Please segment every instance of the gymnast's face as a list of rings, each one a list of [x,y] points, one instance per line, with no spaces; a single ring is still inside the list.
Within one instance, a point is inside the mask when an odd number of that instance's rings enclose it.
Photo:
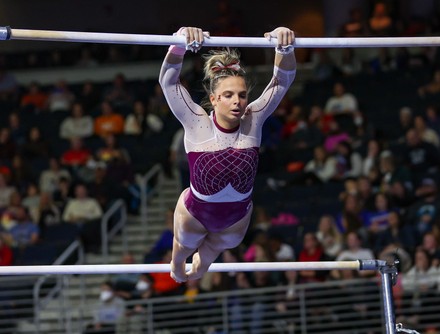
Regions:
[[[235,76],[221,78],[213,93],[210,94],[210,101],[212,104],[215,112],[217,123],[222,127],[226,129],[231,129],[239,125],[241,118],[245,112],[248,102],[248,97],[246,84],[243,77]]]

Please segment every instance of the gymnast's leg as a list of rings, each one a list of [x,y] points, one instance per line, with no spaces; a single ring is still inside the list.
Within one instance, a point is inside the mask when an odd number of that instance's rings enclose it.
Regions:
[[[202,241],[197,252],[193,255],[192,262],[192,268],[187,274],[188,279],[198,279],[202,277],[204,273],[208,270],[210,266],[225,249],[231,249],[237,247],[242,241],[247,231],[251,219],[252,211],[252,206],[247,213],[246,216],[233,225],[220,232],[215,233],[210,231]]]
[[[178,282],[185,282],[188,278],[185,269],[186,259],[193,254],[202,243],[208,233],[202,224],[189,213],[184,204],[184,199],[189,189],[183,191],[178,200],[174,214],[174,234],[172,255],[171,268],[171,277]]]

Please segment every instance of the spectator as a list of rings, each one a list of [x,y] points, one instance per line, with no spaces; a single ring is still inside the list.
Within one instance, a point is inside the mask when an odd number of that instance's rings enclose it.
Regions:
[[[361,37],[367,35],[367,26],[363,16],[363,12],[361,8],[352,8],[349,13],[349,20],[343,25],[341,29],[341,33],[340,33],[342,37]]]
[[[83,46],[80,51],[80,55],[79,59],[76,64],[79,67],[88,68],[92,68],[98,66],[98,62],[93,56],[92,52],[90,48],[86,46]]]
[[[414,128],[415,130],[418,134],[422,141],[429,143],[433,145],[438,149],[440,146],[440,139],[437,133],[432,129],[427,126],[425,119],[421,116],[416,116],[414,119]]]
[[[388,48],[382,47],[377,50],[377,54],[372,57],[368,62],[369,68],[372,74],[379,74],[388,72],[396,69],[399,65]],[[396,52],[399,53],[399,51]]]
[[[30,183],[27,187],[26,194],[23,199],[22,202],[23,205],[27,210],[33,222],[38,222],[38,210],[40,199],[40,194],[38,186],[34,183]]]
[[[340,252],[335,261],[358,260],[370,260],[375,259],[374,253],[371,249],[362,247],[362,238],[358,233],[354,232],[349,232],[346,236],[346,248]],[[361,271],[359,276],[370,276],[376,273],[373,271]],[[333,274],[336,272],[332,272],[332,276]],[[336,273],[336,278],[338,275]]]
[[[115,134],[115,135],[123,133],[124,127],[124,118],[119,114],[114,111],[113,106],[109,101],[103,101],[101,104],[101,109],[102,115],[97,117],[94,122],[94,134],[103,137],[109,134]]]
[[[437,135],[440,136],[440,120],[439,111],[437,107],[433,105],[429,105],[425,110],[426,123],[428,127],[436,131]]]
[[[85,138],[90,137],[93,133],[93,119],[89,116],[84,114],[84,108],[82,104],[76,101],[72,106],[71,112],[71,116],[66,117],[61,123],[60,128],[59,136],[64,139],[70,139],[75,137],[80,138]]]
[[[133,98],[132,94],[129,90],[126,81],[125,75],[121,73],[117,73],[114,78],[112,85],[104,94],[104,99],[110,103],[115,106],[128,106],[132,104]]]
[[[153,281],[153,292],[155,296],[167,296],[179,294],[182,290],[182,284],[177,282],[173,279],[171,277],[169,273],[153,273],[150,275]],[[171,260],[171,254],[172,250],[170,249],[165,251],[161,258],[161,260],[157,263],[164,263],[169,264]]]
[[[12,250],[9,245],[5,243],[4,236],[0,234],[0,266],[9,266],[13,265],[13,254]]]
[[[283,126],[281,131],[281,135],[282,139],[286,139],[288,138],[296,132],[299,125],[300,120],[302,112],[302,107],[298,105],[292,105],[292,106],[288,111],[284,118]]]
[[[439,265],[440,255],[440,248],[438,239],[434,233],[432,232],[427,232],[423,237],[421,248],[426,251],[432,260],[432,266],[437,269],[438,269]]]
[[[113,285],[114,289],[116,295],[126,300],[132,299],[132,293],[135,289],[141,275],[134,273],[122,273],[113,276],[111,281]],[[133,254],[129,253],[124,253],[121,259],[121,264],[125,264],[129,265],[131,264],[135,264],[135,260]]]
[[[39,127],[34,126],[30,128],[26,142],[22,145],[21,149],[22,157],[31,162],[38,159],[42,160],[46,160],[49,156],[50,152],[50,148],[49,144],[42,136],[41,131]]]
[[[343,180],[347,178],[356,178],[360,176],[362,172],[362,159],[359,153],[353,151],[351,144],[348,142],[342,141],[337,144],[335,152],[336,167],[336,171],[334,175],[334,179],[339,180]]]
[[[407,191],[412,191],[413,187],[411,176],[410,172],[407,167],[401,165],[397,163],[395,157],[391,151],[386,150],[381,153],[380,156],[379,168],[382,176],[381,183],[381,187],[384,192],[388,193],[392,192],[393,185],[397,182],[401,183]]]
[[[18,207],[15,213],[15,219],[16,223],[9,231],[5,233],[4,237],[7,244],[14,247],[23,248],[30,245],[36,244],[39,239],[39,230],[37,225],[31,220],[24,207]]]
[[[70,110],[75,99],[75,95],[71,92],[67,82],[63,80],[58,80],[55,84],[49,94],[48,101],[48,110],[52,112],[61,111],[66,111]]]
[[[428,83],[419,87],[417,93],[418,91],[418,95],[422,98],[426,98],[424,97],[435,95],[440,93],[440,70],[436,70],[433,75],[433,76],[432,80]]]
[[[8,231],[17,224],[17,220],[16,218],[20,209],[24,208],[22,204],[22,198],[19,192],[15,191],[11,194],[9,201],[7,205],[2,212],[1,217],[1,226],[3,230]]]
[[[336,159],[332,156],[328,154],[322,146],[318,146],[313,149],[314,154],[313,159],[307,162],[303,170],[298,172],[292,173],[291,177],[284,179],[267,178],[267,184],[271,189],[275,191],[279,188],[297,184],[305,184],[309,185],[326,183],[331,180],[336,176],[337,168],[336,170],[337,163]]]
[[[166,101],[161,87],[160,84],[156,84],[154,88],[154,92],[152,96],[151,95],[148,101],[148,107],[149,113],[150,113],[159,117],[163,120],[167,119],[170,114],[170,110]]]
[[[308,122],[310,126],[316,126],[320,131],[323,135],[327,135],[331,130],[332,123],[334,123],[334,119],[333,115],[324,113],[323,109],[319,104],[315,104],[311,106],[309,114]]]
[[[93,175],[89,182],[87,182],[90,197],[96,199],[102,209],[107,210],[109,203],[118,198],[126,198],[127,196],[120,191],[121,187],[120,182],[121,181],[114,178],[109,177],[107,173],[107,168],[105,163],[99,162],[92,168]],[[86,178],[82,177],[82,179],[84,183]]]
[[[333,92],[333,96],[328,99],[325,106],[325,111],[327,114],[331,114],[337,117],[341,115],[347,115],[352,117],[358,110],[358,103],[357,99],[353,94],[346,92],[345,87],[341,82],[334,83]]]
[[[53,198],[55,205],[59,208],[61,212],[63,212],[65,207],[66,206],[68,201],[72,198],[71,193],[71,182],[70,178],[62,177],[60,177],[55,191],[53,193]]]
[[[291,146],[297,150],[308,150],[322,144],[324,137],[320,127],[319,120],[317,119],[318,115],[308,116],[301,112],[298,119],[298,125],[296,128],[296,130],[290,137]]]
[[[163,129],[164,125],[162,120],[156,115],[149,112],[142,100],[136,100],[133,105],[133,112],[128,115],[125,120],[124,133],[128,135],[135,135],[139,136],[144,135],[148,135],[154,133],[160,133]]]
[[[84,166],[91,157],[91,153],[88,149],[83,147],[83,142],[81,138],[74,137],[70,139],[70,148],[63,153],[61,157],[61,163],[65,166],[74,169],[74,170],[81,166]]]
[[[327,152],[327,153],[332,154],[334,153],[338,144],[339,143],[345,141],[347,142],[351,140],[350,136],[349,135],[346,131],[342,130],[339,124],[334,120],[333,120],[330,125],[330,129],[326,136],[324,140],[324,147]]]
[[[269,246],[269,241],[268,234],[263,231],[257,231],[257,233],[255,234],[251,243],[243,255],[243,260],[247,262],[260,262],[273,261],[275,257],[271,250]]]
[[[343,200],[343,205],[342,212],[336,216],[336,224],[340,232],[345,234],[353,231],[357,232],[361,232],[363,227],[363,222],[362,218],[363,214],[363,208],[359,198],[356,194],[348,193]]]
[[[0,212],[2,211],[9,205],[11,196],[16,190],[14,186],[10,186],[7,179],[4,174],[0,173]]]
[[[436,291],[436,286],[438,278],[437,270],[431,265],[431,260],[432,260],[427,252],[421,248],[418,247],[414,255],[414,266],[407,272],[402,274],[402,285],[404,293],[404,298],[409,301],[411,306],[409,312],[412,316],[404,321],[415,323],[423,322],[422,320],[423,316],[427,314],[427,310],[421,313],[421,310],[429,309],[430,303],[429,301],[435,297]]]
[[[320,217],[318,227],[316,234],[317,239],[322,246],[325,254],[329,259],[335,259],[342,249],[343,245],[343,240],[342,235],[339,231],[336,225],[334,218],[330,215],[325,214]]]
[[[274,259],[279,262],[287,261],[291,261],[295,260],[295,253],[293,247],[286,243],[283,236],[281,232],[270,231],[268,239],[268,245],[271,251],[271,254],[274,254]]]
[[[123,300],[117,296],[116,296],[111,282],[104,282],[101,286],[101,290],[99,298],[100,300],[94,311],[94,319],[93,324],[88,325],[84,333],[85,334],[115,334],[117,331],[117,325],[123,318],[125,314],[125,304]]]
[[[0,129],[0,162],[5,161],[11,160],[13,156],[17,153],[17,146],[11,136],[11,132],[9,128],[5,127],[4,127]]]
[[[375,203],[374,194],[376,190],[377,189],[374,189],[372,184],[369,178],[365,176],[361,176],[356,179],[356,194],[359,200],[361,207],[365,209],[366,210],[371,210],[375,207]]]
[[[180,189],[186,189],[190,184],[190,176],[188,160],[187,154],[185,150],[184,143],[184,128],[178,129],[173,136],[171,146],[170,145],[169,161],[171,165],[171,168],[176,168],[179,174],[180,184]]]
[[[38,225],[42,239],[44,239],[46,229],[51,226],[59,224],[61,221],[61,211],[56,205],[52,198],[52,194],[47,192],[42,192],[40,195],[38,209],[38,218],[36,221]]]
[[[92,81],[85,81],[82,86],[82,88],[78,95],[77,100],[78,103],[82,105],[85,112],[88,113],[92,111],[94,111],[101,101],[101,96],[99,91],[95,85]]]
[[[332,78],[336,71],[336,67],[333,62],[331,58],[327,49],[320,49],[313,52],[312,55],[313,73],[312,77],[315,81],[319,82],[327,80]]]
[[[56,189],[57,190],[59,182],[62,177],[70,179],[70,172],[66,169],[62,169],[59,162],[57,158],[51,157],[49,160],[49,168],[41,172],[39,179],[39,187],[42,192],[54,193]]]
[[[389,216],[392,210],[388,197],[384,193],[378,192],[375,196],[375,205],[374,210],[366,211],[364,215],[364,224],[365,228],[369,231],[369,233],[375,236],[381,231],[387,228],[389,223]]]
[[[32,111],[37,113],[46,110],[48,101],[48,94],[43,91],[39,83],[34,81],[30,83],[26,93],[21,97],[20,104],[21,108],[28,108]]]
[[[298,259],[299,262],[311,262],[324,261],[327,259],[323,248],[315,234],[311,232],[304,233],[303,242],[303,247],[299,254]],[[321,282],[326,279],[327,275],[326,271],[308,270],[300,270],[298,273],[298,283],[304,283]]]
[[[365,157],[363,158],[362,167],[362,175],[367,176],[369,175],[372,169],[379,169],[379,158],[381,150],[381,146],[378,140],[374,139],[370,139],[368,142],[367,153]]]
[[[419,135],[415,129],[410,129],[406,135],[406,140],[404,152],[402,153],[403,162],[409,169],[411,173],[414,186],[418,186],[423,178],[434,175],[438,172],[438,167],[440,164],[440,154],[437,148],[431,144],[422,141]]]
[[[104,147],[98,149],[95,155],[98,160],[107,164],[117,159],[120,159],[125,162],[130,163],[130,157],[128,151],[124,148],[119,145],[116,137],[112,134],[109,134],[101,138],[104,143]]]
[[[27,130],[22,124],[21,119],[18,113],[14,112],[13,112],[9,115],[8,122],[9,122],[8,126],[10,131],[11,137],[16,145],[19,146],[26,142]]]
[[[165,228],[159,237],[149,251],[145,255],[144,259],[144,263],[154,263],[160,261],[161,257],[167,250],[172,249],[174,233],[173,232],[174,212],[173,208],[166,211],[165,222]]]
[[[25,161],[21,155],[17,154],[12,158],[11,165],[11,169],[10,180],[11,184],[14,184],[21,193],[25,192],[27,187],[29,183],[34,181],[34,177],[32,173],[31,166]]]
[[[415,235],[417,239],[417,245],[422,241],[423,235],[432,230],[436,221],[439,217],[440,211],[440,200],[438,196],[438,191],[437,186],[434,180],[426,177],[421,183],[420,187],[416,188],[416,194],[419,198],[415,203],[409,206],[406,217],[407,221],[413,226]]]
[[[369,29],[372,35],[377,36],[391,36],[395,34],[394,23],[392,18],[389,14],[386,4],[383,2],[377,2],[374,6],[372,14],[369,19]]]
[[[393,245],[395,249],[402,248],[407,252],[412,254],[414,250],[416,245],[416,241],[412,227],[408,224],[405,224],[402,220],[401,215],[395,211],[391,211],[388,217],[388,226],[384,230],[379,232],[376,239],[374,243],[374,249],[376,254],[380,254],[382,252],[391,245]]]
[[[88,196],[88,192],[86,186],[82,184],[77,184],[75,187],[75,198],[68,200],[66,208],[64,210],[62,217],[63,221],[70,223],[81,224],[101,218],[103,214],[102,208],[100,206],[97,200]]]
[[[389,139],[392,139],[398,143],[403,143],[405,140],[405,136],[408,131],[413,128],[414,122],[413,112],[411,108],[407,107],[402,107],[399,111],[399,124],[392,131],[391,129],[392,136],[393,137]]]
[[[339,63],[337,66],[338,69],[342,75],[348,77],[357,75],[361,72],[362,68],[362,63],[356,55],[354,49],[350,48],[345,48],[341,50],[342,53],[340,58],[341,58]]]
[[[310,177],[319,182],[325,183],[331,180],[335,177],[337,170],[337,160],[332,156],[327,154],[323,146],[318,146],[314,148],[314,158],[307,163],[304,168],[304,172]]]

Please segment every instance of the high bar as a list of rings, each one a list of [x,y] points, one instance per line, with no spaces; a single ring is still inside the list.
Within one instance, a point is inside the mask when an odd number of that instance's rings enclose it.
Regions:
[[[165,35],[137,34],[109,33],[65,31],[45,30],[13,29],[7,26],[5,27],[0,27],[0,40],[27,40],[88,43],[129,44],[152,45],[185,45],[185,37],[181,36]],[[431,46],[440,46],[440,37],[434,36],[427,36],[425,37],[358,37],[354,38],[334,37],[299,37],[295,38],[294,46],[301,48],[361,48],[384,47],[408,47]],[[213,36],[204,40],[204,45],[208,47],[249,47],[264,48],[276,46],[276,39],[268,40],[262,37],[219,37]]]
[[[21,275],[57,275],[80,274],[109,274],[132,273],[161,273],[170,272],[171,269],[170,264],[98,264],[96,265],[43,265],[21,266],[4,266],[0,267],[0,276]],[[353,261],[333,261],[311,262],[254,262],[232,263],[213,263],[208,270],[210,272],[241,272],[264,271],[288,271],[311,270],[376,270],[386,265],[385,261],[375,260],[357,260]],[[192,264],[187,264],[186,270],[190,270]]]

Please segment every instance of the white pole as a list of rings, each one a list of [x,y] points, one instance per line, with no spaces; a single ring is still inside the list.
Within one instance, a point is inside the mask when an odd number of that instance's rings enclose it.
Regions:
[[[107,274],[130,273],[159,273],[170,272],[170,264],[109,264],[107,265],[101,264],[99,265],[43,265],[21,266],[4,266],[0,267],[0,276],[5,275],[43,275],[92,274]],[[211,272],[239,272],[262,271],[287,271],[310,270],[331,270],[335,269],[342,270],[358,270],[365,269],[362,265],[361,261],[324,261],[322,262],[268,262],[226,263],[213,263],[208,270]],[[366,269],[375,269],[376,263],[375,261],[371,268]],[[191,265],[187,264],[186,270],[190,270]]]
[[[181,36],[110,33],[79,32],[71,31],[34,30],[24,29],[12,29],[9,27],[0,27],[0,40],[31,40],[73,42],[103,43],[122,44],[167,45],[175,44],[185,46],[185,38]],[[313,37],[309,38],[303,37],[296,37],[294,47],[305,48],[340,48],[351,47],[356,48],[369,47],[404,47],[427,46],[440,46],[440,37],[434,36],[427,37],[370,37],[348,38],[337,37],[333,38],[327,37],[319,38]],[[276,38],[269,41],[262,37],[217,37],[213,36],[205,40],[204,46],[215,47],[274,47],[276,44]]]

